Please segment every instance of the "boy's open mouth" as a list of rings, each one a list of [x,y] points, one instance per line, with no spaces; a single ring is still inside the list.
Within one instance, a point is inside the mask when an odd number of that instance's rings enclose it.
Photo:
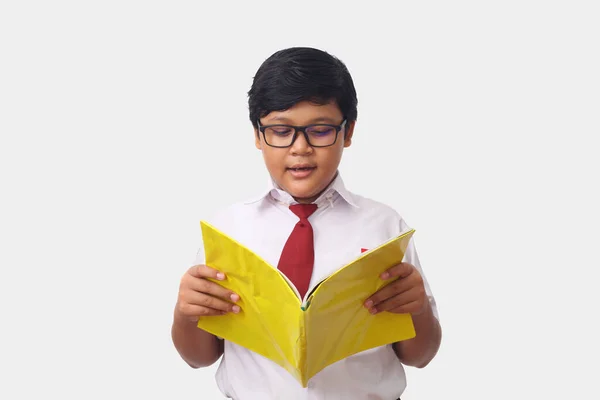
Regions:
[[[316,166],[314,166],[307,164],[296,164],[286,168],[289,173],[296,179],[303,179],[309,177],[316,168]]]
[[[289,170],[296,171],[307,171],[315,169],[315,167],[290,167]]]
[[[308,171],[315,169],[317,167],[307,163],[299,163],[295,164],[291,165],[293,166],[287,167],[288,170],[297,172]]]

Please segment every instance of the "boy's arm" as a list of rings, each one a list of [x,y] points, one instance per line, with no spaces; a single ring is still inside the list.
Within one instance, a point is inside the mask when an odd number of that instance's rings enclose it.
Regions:
[[[404,364],[421,368],[425,367],[434,357],[437,353],[441,342],[441,327],[434,309],[435,301],[429,292],[428,285],[421,274],[420,269],[410,263],[404,262],[391,268],[380,276],[384,281],[396,277],[400,278],[385,286],[368,299],[365,304],[372,314],[376,314],[380,312],[405,313],[411,314],[416,334],[415,338],[392,344],[393,348],[399,360]]]
[[[416,337],[403,341],[394,343],[393,348],[398,358],[403,364],[420,368],[425,367],[434,357],[438,351],[441,341],[441,327],[438,320],[433,313],[432,307],[428,301],[424,311],[420,314],[416,315],[412,315],[413,322],[416,333]]]
[[[437,353],[441,343],[442,332],[437,313],[436,305],[431,290],[421,267],[414,240],[410,240],[406,251],[405,260],[408,265],[397,267],[392,275],[399,274],[404,282],[396,282],[400,287],[400,292],[410,288],[409,292],[396,297],[400,302],[395,305],[395,312],[410,312],[412,317],[416,334],[415,338],[393,344],[393,348],[399,360],[406,365],[422,368],[429,364]],[[401,219],[400,231],[406,232],[411,228]],[[412,302],[408,307],[399,305]]]
[[[211,365],[218,360],[223,353],[223,342],[213,335],[197,327],[197,323],[189,319],[179,315],[175,311],[172,327],[172,339],[174,344],[182,359],[188,363],[192,368],[199,368]]]
[[[211,365],[223,354],[223,343],[215,336],[199,328],[197,322],[199,318],[216,318],[230,312],[237,313],[241,309],[234,303],[239,301],[239,296],[227,289],[207,279],[208,278],[219,281],[226,280],[226,275],[205,265],[197,265],[190,268],[184,275],[181,281],[177,302],[174,313],[172,327],[172,340],[181,357],[194,369]]]

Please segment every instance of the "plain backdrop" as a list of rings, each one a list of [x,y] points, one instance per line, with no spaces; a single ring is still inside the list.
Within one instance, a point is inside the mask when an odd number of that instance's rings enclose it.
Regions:
[[[415,238],[424,269],[438,302],[444,337],[439,354],[426,369],[407,368],[408,387],[402,399],[598,399],[598,271],[600,88],[600,15],[596,1],[249,2],[121,1],[5,1],[0,4],[0,258],[0,399],[64,399],[221,398],[214,382],[215,367],[192,371],[177,355],[170,338],[170,324],[180,278],[193,261],[200,239],[199,221],[222,206],[249,197],[264,187],[267,177],[248,117],[247,94],[258,66],[273,52],[289,46],[314,46],[336,55],[348,65],[359,95],[359,115],[353,144],[346,152],[340,169],[350,190],[393,206],[416,231]]]

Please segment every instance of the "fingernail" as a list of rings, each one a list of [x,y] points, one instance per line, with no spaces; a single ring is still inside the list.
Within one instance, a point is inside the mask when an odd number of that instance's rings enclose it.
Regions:
[[[385,272],[381,274],[381,279],[385,279],[384,280],[389,278],[389,273],[387,272]]]
[[[223,280],[225,277],[225,275],[223,273],[219,272],[218,274],[217,272],[217,277],[219,280]]]
[[[236,305],[232,307],[232,311],[235,313],[239,313],[240,309],[240,307]]]
[[[368,311],[372,314],[376,314],[377,313],[377,309],[376,308],[372,308]]]
[[[373,301],[372,300],[368,300],[365,304],[365,307],[369,308],[373,305]]]
[[[230,297],[231,300],[235,302],[236,302],[240,299],[239,295],[235,294],[231,294]]]

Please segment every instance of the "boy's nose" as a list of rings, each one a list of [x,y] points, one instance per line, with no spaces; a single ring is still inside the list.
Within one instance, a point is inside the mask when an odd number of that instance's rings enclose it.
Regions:
[[[304,154],[312,152],[313,149],[307,141],[305,136],[302,132],[298,132],[298,135],[295,140],[292,146],[291,145],[291,150],[293,154]]]

